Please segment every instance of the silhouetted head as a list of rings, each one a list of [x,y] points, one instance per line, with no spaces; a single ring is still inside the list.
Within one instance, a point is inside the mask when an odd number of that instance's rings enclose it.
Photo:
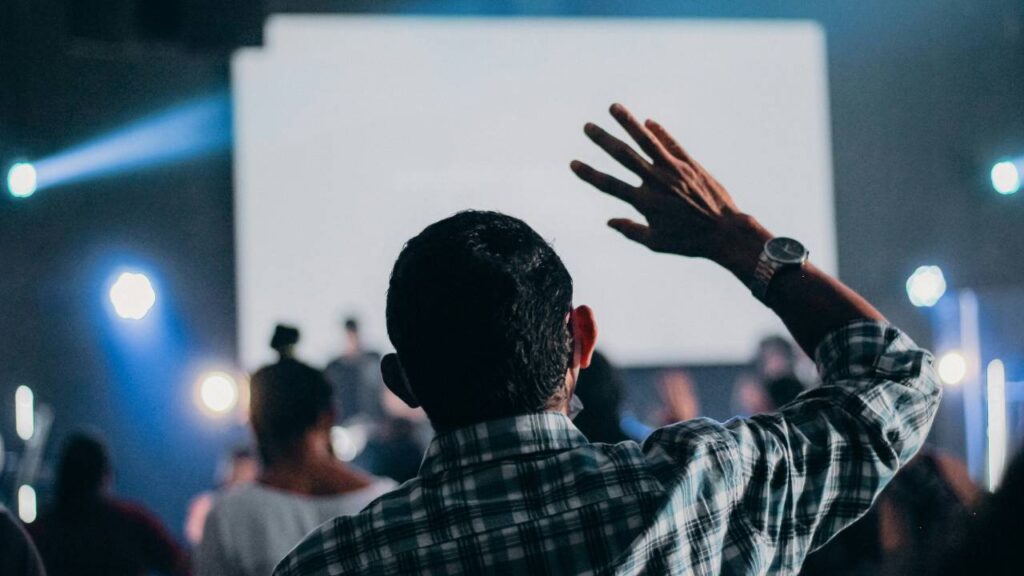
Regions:
[[[445,430],[495,418],[564,408],[579,369],[588,365],[596,333],[591,311],[586,307],[572,308],[572,279],[555,251],[533,230],[519,219],[493,212],[465,211],[430,225],[406,244],[393,267],[387,299],[387,328],[398,358],[386,356],[381,368],[389,388],[410,404],[420,403],[436,429]]]
[[[260,455],[265,463],[270,464],[283,457],[297,455],[303,449],[302,444],[310,433],[322,436],[321,441],[329,443],[329,431],[333,418],[331,386],[320,371],[294,359],[285,358],[276,363],[262,368],[252,376],[250,386],[250,420],[256,436]]]
[[[359,330],[359,326],[357,318],[350,316],[344,319],[343,325],[346,332],[354,334],[358,334]]]
[[[95,437],[84,433],[75,433],[67,438],[62,449],[57,471],[56,491],[58,508],[67,508],[94,500],[102,494],[111,472],[110,460],[105,446],[102,441]]]
[[[294,348],[300,338],[300,333],[298,329],[292,326],[281,324],[277,324],[275,328],[270,344],[271,348],[278,352],[279,356],[283,358],[294,356]]]
[[[346,354],[357,354],[361,352],[362,345],[360,339],[360,329],[358,319],[353,316],[349,316],[344,319],[343,323],[345,339],[345,350]]]

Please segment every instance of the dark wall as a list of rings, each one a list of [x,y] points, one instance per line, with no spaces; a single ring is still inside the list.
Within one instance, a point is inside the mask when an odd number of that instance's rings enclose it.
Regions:
[[[14,445],[10,398],[17,383],[30,383],[57,414],[56,438],[74,426],[93,425],[107,432],[118,467],[120,492],[153,505],[178,530],[188,495],[208,485],[219,450],[238,435],[238,429],[198,418],[190,402],[193,367],[206,360],[235,356],[235,320],[231,166],[229,154],[220,154],[169,167],[52,190],[20,203],[0,194],[0,431]],[[461,14],[809,18],[822,21],[828,36],[840,275],[921,340],[930,340],[925,314],[907,303],[902,284],[916,265],[936,262],[946,270],[954,287],[1024,285],[1024,270],[1019,255],[1024,198],[996,196],[986,185],[987,167],[1001,155],[1024,151],[1024,5],[1015,0],[960,1],[774,2],[571,1],[475,2],[267,2],[271,10],[346,10]],[[228,87],[227,46],[257,37],[250,18],[201,19],[203,2],[182,2],[183,24],[147,36],[126,11],[113,38],[72,38],[63,1],[6,1],[0,24],[0,163],[48,154],[184,100]],[[151,264],[159,273],[162,333],[152,342],[119,330],[102,312],[102,285],[112,264],[125,259]],[[206,22],[201,31],[189,26],[188,20]]]
[[[38,402],[51,404],[56,416],[51,457],[68,431],[85,426],[96,428],[110,441],[118,492],[150,504],[179,533],[188,498],[211,484],[217,455],[234,432],[228,424],[201,419],[193,405],[192,384],[198,365],[235,357],[235,317],[231,164],[228,150],[177,165],[46,190],[23,202],[0,194],[0,430],[11,449],[20,447],[13,430],[12,392],[19,383],[33,386]],[[0,21],[0,164],[7,165],[14,157],[43,157],[201,95],[228,91],[225,57],[200,53],[183,46],[153,46],[74,40],[65,35],[61,9],[25,2],[17,19]],[[106,309],[105,287],[116,267],[127,263],[152,271],[160,299],[151,319],[152,333],[134,333],[128,323],[113,320]],[[12,490],[9,476],[1,486],[6,501]],[[47,498],[45,478],[39,485],[42,499]]]

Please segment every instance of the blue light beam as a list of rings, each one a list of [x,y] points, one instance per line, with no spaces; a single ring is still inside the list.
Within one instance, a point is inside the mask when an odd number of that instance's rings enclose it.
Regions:
[[[36,174],[36,190],[85,181],[128,171],[146,169],[190,159],[205,154],[227,149],[231,143],[230,100],[226,94],[219,93],[188,102],[139,121],[116,131],[34,162]]]

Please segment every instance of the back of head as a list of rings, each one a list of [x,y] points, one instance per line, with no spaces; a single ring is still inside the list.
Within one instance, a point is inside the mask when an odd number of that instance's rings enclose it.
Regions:
[[[564,389],[564,377],[571,358],[571,337],[566,316],[572,308],[572,280],[557,254],[539,235],[521,220],[494,212],[467,211],[432,224],[407,243],[393,268],[387,300],[387,328],[411,387],[436,428],[449,429],[485,420],[545,410]]]
[[[345,331],[351,333],[359,333],[359,326],[357,318],[350,316],[344,319],[343,324]]]
[[[252,377],[250,385],[250,418],[256,435],[260,455],[266,463],[270,463],[281,454],[289,452],[301,440],[305,433],[314,427],[322,416],[330,413],[332,392],[330,385],[319,370],[291,358],[284,358],[277,363],[261,368]]]
[[[57,470],[56,497],[58,510],[71,511],[82,505],[93,501],[100,496],[105,480],[110,472],[110,462],[105,445],[96,437],[83,433],[77,433],[68,437],[63,446]]]

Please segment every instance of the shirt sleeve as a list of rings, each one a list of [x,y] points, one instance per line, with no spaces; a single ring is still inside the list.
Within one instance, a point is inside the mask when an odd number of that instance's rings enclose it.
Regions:
[[[709,457],[707,467],[719,471],[729,492],[726,535],[722,552],[724,562],[766,568],[772,573],[795,573],[808,554],[864,514],[898,469],[910,460],[925,441],[942,393],[928,352],[917,347],[906,335],[888,324],[860,320],[830,334],[817,348],[816,358],[823,385],[805,393],[776,413],[732,420],[723,425],[704,420],[658,430],[648,442],[648,449],[679,454],[689,451],[678,443],[699,441]]]

